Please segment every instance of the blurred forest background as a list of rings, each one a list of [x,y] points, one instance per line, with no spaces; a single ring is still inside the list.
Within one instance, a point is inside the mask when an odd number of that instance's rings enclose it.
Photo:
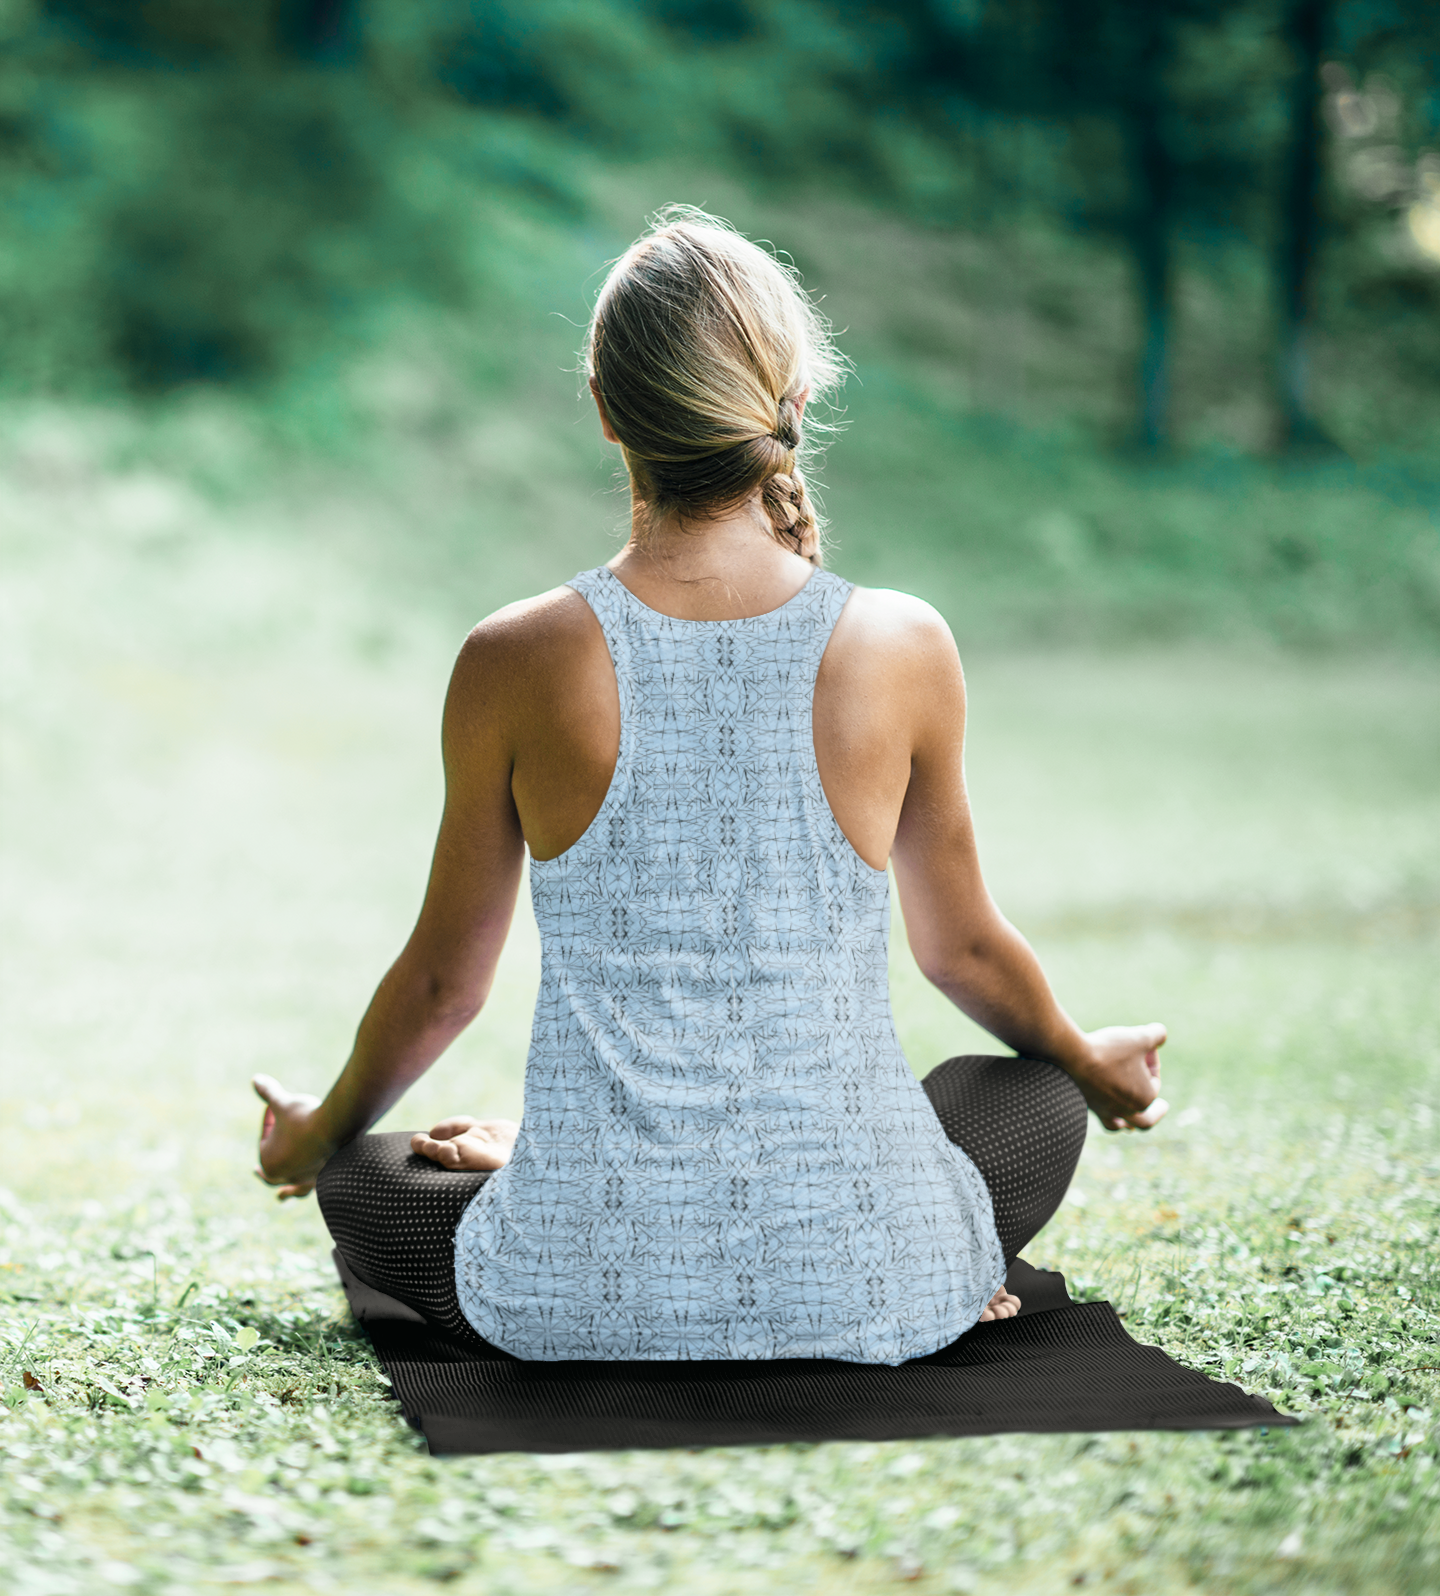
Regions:
[[[1440,633],[1440,11],[1420,0],[472,0],[0,0],[0,385],[11,464],[29,481],[104,466],[154,474],[212,501],[328,486],[402,515],[355,536],[358,556],[467,617],[585,559],[609,469],[575,407],[574,354],[600,268],[665,200],[701,202],[790,252],[842,332],[858,372],[844,400],[849,427],[827,470],[844,574],[924,590],[974,640],[1088,641],[1191,634],[1434,648]]]

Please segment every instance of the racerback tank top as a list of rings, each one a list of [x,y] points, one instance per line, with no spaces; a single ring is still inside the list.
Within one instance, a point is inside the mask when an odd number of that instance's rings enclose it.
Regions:
[[[527,1066],[521,1130],[509,1163],[482,1186],[456,1229],[456,1282],[463,1312],[481,1336],[522,1359],[755,1359],[823,1357],[892,1364],[937,1350],[974,1324],[1005,1274],[988,1191],[971,1160],[948,1140],[897,1043],[888,994],[889,875],[861,860],[838,826],[821,787],[812,738],[812,698],[820,660],[852,586],[821,570],[785,605],[766,615],[711,623],[673,618],[648,608],[604,566],[572,580],[602,626],[618,682],[621,730],[616,767],[603,804],[583,836],[560,857],[530,863],[531,894],[542,941],[542,975]]]

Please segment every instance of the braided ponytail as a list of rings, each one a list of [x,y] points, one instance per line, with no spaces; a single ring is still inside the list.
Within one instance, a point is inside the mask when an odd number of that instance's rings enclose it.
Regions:
[[[789,268],[718,220],[694,209],[670,207],[612,269],[597,302],[588,338],[587,371],[618,438],[635,493],[650,523],[667,514],[702,521],[742,503],[756,493],[778,541],[818,565],[822,562],[822,521],[807,490],[802,464],[809,454],[802,424],[803,406],[838,385],[844,369],[823,322]]]
[[[761,500],[777,540],[818,565],[823,564],[820,521],[808,494],[803,473],[795,461],[802,442],[800,407],[795,398],[786,394],[777,405],[777,420],[771,438],[785,456],[776,461],[773,472],[762,483]]]
[[[787,472],[777,473],[766,480],[762,488],[762,502],[777,540],[816,565],[823,565],[823,552],[819,519],[807,492],[803,475],[797,466]]]

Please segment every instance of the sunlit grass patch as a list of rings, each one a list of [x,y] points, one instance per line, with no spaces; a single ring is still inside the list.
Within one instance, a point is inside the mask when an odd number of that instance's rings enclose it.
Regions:
[[[1144,1588],[1285,1588],[1423,1591],[1434,1577],[1440,1492],[1437,1354],[1440,1184],[1403,1135],[1332,1135],[1289,1174],[1280,1150],[1253,1143],[1238,1159],[1192,1123],[1179,1150],[1159,1140],[1093,1143],[1075,1197],[1031,1253],[1068,1271],[1078,1296],[1109,1295],[1134,1333],[1220,1378],[1235,1378],[1306,1419],[1302,1430],[1267,1434],[1070,1436],[666,1453],[432,1460],[399,1418],[363,1336],[343,1315],[338,1289],[314,1255],[272,1253],[255,1217],[198,1212],[175,1200],[41,1215],[10,1199],[4,1261],[3,1439],[9,1520],[8,1578],[19,1590],[86,1591],[108,1582],[158,1589],[252,1578],[324,1589],[327,1579],[492,1581],[505,1576],[542,1590],[593,1577],[636,1588],[682,1579],[702,1589],[869,1588],[905,1578],[923,1589],[963,1589],[1064,1575],[1119,1588],[1144,1565]]]

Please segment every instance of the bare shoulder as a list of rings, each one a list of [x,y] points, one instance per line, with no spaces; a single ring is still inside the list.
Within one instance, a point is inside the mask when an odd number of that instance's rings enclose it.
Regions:
[[[562,586],[511,604],[487,616],[470,631],[461,648],[454,675],[458,684],[528,676],[550,664],[563,665],[578,652],[583,654],[598,641],[603,648],[603,635],[591,609],[574,589]]]
[[[454,667],[447,705],[447,718],[505,720],[527,714],[584,675],[586,667],[607,654],[603,634],[592,610],[573,588],[559,587],[501,608],[477,624],[465,639]]]
[[[854,588],[834,633],[835,664],[857,668],[880,668],[903,677],[919,672],[932,679],[937,671],[946,676],[959,673],[959,658],[949,626],[934,606],[919,598],[896,590],[858,587]]]
[[[599,627],[590,608],[575,590],[565,585],[500,608],[478,623],[468,635],[461,649],[460,661],[493,667],[511,663],[530,663],[536,655],[587,637]]]
[[[846,606],[845,617],[851,624],[877,636],[892,637],[897,640],[911,639],[917,647],[933,646],[940,643],[953,648],[953,638],[947,623],[937,610],[923,599],[897,590],[855,586]]]

